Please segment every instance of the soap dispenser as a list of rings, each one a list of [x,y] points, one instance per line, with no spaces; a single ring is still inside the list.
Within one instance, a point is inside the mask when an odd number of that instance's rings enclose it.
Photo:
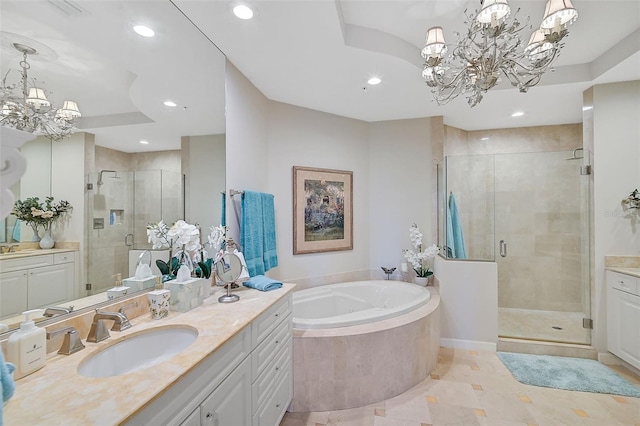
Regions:
[[[46,330],[35,325],[34,321],[30,319],[30,315],[44,312],[41,308],[22,312],[25,317],[25,321],[20,324],[19,330],[12,334],[9,338],[7,344],[7,361],[12,362],[16,367],[14,374],[14,379],[19,379],[36,371],[45,366],[46,358]]]

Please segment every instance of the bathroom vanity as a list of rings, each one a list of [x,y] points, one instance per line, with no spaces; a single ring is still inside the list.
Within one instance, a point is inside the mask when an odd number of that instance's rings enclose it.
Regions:
[[[607,290],[607,345],[609,351],[631,365],[640,369],[640,329],[638,325],[640,321],[640,268],[617,268],[609,267],[606,272]]]
[[[184,313],[171,312],[168,318],[152,321],[147,314],[131,320],[133,327],[123,332],[112,332],[108,340],[98,343],[86,343],[86,349],[69,356],[50,354],[43,369],[18,381],[15,395],[4,408],[6,424],[48,424],[63,421],[70,424],[141,425],[153,424],[174,425],[278,425],[292,398],[291,292],[294,284],[284,284],[282,288],[267,292],[243,288],[233,291],[241,296],[239,302],[227,304],[217,303],[217,293],[206,299],[203,305]],[[81,376],[77,371],[79,364],[93,354],[120,341],[159,327],[186,327],[197,329],[198,335],[194,342],[170,359],[150,367],[116,376],[96,378]]]
[[[7,318],[19,315],[26,310],[58,305],[77,298],[76,291],[76,268],[78,251],[70,249],[52,249],[44,250],[39,249],[19,251],[14,253],[0,254],[0,318]]]

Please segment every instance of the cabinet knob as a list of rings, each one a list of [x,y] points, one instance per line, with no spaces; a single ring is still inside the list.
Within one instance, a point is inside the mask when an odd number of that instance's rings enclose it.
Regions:
[[[275,344],[279,344],[279,340],[277,340],[276,339]]]
[[[276,312],[275,317],[279,317],[279,313],[277,313]]]
[[[275,371],[279,371],[280,367],[278,365],[275,369]]]
[[[276,403],[276,408],[278,408],[282,405],[279,403],[277,405]]]

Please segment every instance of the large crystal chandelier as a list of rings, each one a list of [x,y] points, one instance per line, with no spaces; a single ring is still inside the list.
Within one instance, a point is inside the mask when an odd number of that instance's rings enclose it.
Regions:
[[[0,125],[44,136],[54,141],[59,141],[77,130],[74,125],[75,119],[82,116],[76,103],[72,101],[64,101],[62,107],[57,109],[53,107],[47,97],[44,89],[36,85],[35,79],[31,80],[31,86],[29,82],[28,71],[31,67],[27,60],[28,55],[33,55],[38,52],[32,47],[19,43],[12,43],[13,47],[23,54],[23,58],[20,63],[21,71],[20,83],[7,84],[7,79],[11,70],[6,73],[0,84]]]
[[[445,44],[442,27],[433,27],[428,30],[424,47],[421,53],[425,61],[422,76],[432,91],[439,105],[443,105],[460,95],[465,94],[471,107],[476,105],[482,100],[483,94],[500,82],[500,75],[506,76],[513,86],[524,92],[536,85],[558,55],[564,44],[560,42],[568,33],[568,26],[577,19],[578,13],[569,0],[548,0],[540,28],[531,34],[528,45],[524,47],[519,35],[528,25],[529,17],[524,26],[518,21],[515,13],[511,22],[506,22],[512,12],[506,0],[484,0],[472,16],[467,15],[466,23],[469,27],[466,34],[455,33],[458,39],[450,55],[446,56],[449,47]]]

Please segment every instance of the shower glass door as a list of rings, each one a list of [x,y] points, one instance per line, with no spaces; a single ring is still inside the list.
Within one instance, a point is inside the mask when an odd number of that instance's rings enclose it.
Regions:
[[[582,344],[591,344],[591,330],[583,327],[583,318],[590,319],[589,212],[590,179],[582,165],[589,161],[578,157],[572,151],[495,155],[495,258],[498,265],[499,335],[505,337]]]
[[[88,295],[104,292],[114,286],[116,273],[121,273],[123,278],[128,277],[128,253],[133,244],[134,214],[134,172],[122,172],[102,171],[98,173],[92,173],[87,176],[86,198],[87,248],[86,252],[87,270],[87,282],[91,287],[86,289]]]

